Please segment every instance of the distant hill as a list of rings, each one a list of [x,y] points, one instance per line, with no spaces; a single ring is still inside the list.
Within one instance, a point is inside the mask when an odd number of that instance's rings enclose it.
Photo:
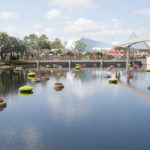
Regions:
[[[112,45],[107,43],[101,42],[94,40],[88,39],[83,37],[83,38],[80,39],[80,41],[82,41],[85,45],[86,43],[86,51],[90,51],[94,49],[109,49],[113,46]]]

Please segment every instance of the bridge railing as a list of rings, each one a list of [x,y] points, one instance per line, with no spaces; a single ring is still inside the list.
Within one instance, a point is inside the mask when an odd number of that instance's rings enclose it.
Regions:
[[[59,60],[57,61],[62,60],[126,60],[126,56],[116,56],[112,58],[104,57],[100,57],[96,56],[98,57],[45,57],[41,58],[43,57],[38,58],[34,57],[32,59],[32,57],[24,59],[23,60],[29,61],[42,60],[40,61],[45,60]],[[136,59],[134,60],[139,59],[146,59],[146,55],[141,56],[139,55],[135,56],[131,56],[130,59]]]

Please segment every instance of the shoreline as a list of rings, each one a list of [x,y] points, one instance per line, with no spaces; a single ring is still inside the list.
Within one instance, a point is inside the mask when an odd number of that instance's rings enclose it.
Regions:
[[[0,65],[0,69],[10,69],[14,68],[14,66],[8,65],[2,65],[1,67]]]

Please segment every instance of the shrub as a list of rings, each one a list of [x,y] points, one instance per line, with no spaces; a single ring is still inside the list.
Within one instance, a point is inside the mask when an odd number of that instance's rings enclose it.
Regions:
[[[5,65],[9,65],[10,64],[10,60],[3,60],[1,61],[0,62],[0,66]]]
[[[18,57],[17,56],[14,56],[10,57],[10,60],[18,60]]]
[[[12,64],[19,65],[27,64],[29,62],[18,60],[14,60],[13,59]]]

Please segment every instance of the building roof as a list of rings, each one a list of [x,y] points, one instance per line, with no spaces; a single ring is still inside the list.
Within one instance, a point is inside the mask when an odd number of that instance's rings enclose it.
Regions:
[[[86,46],[85,50],[88,51],[95,50],[93,49],[97,50],[104,49],[106,50],[107,49],[111,49],[112,45],[107,43],[101,42],[94,40],[93,40],[86,38],[84,38],[84,37],[79,40],[82,41]]]
[[[135,44],[131,47],[133,48],[143,50],[150,50],[150,49],[149,45],[145,42],[142,42],[140,43]],[[135,32],[134,32],[130,35],[129,40],[130,40],[134,39],[139,38]]]

